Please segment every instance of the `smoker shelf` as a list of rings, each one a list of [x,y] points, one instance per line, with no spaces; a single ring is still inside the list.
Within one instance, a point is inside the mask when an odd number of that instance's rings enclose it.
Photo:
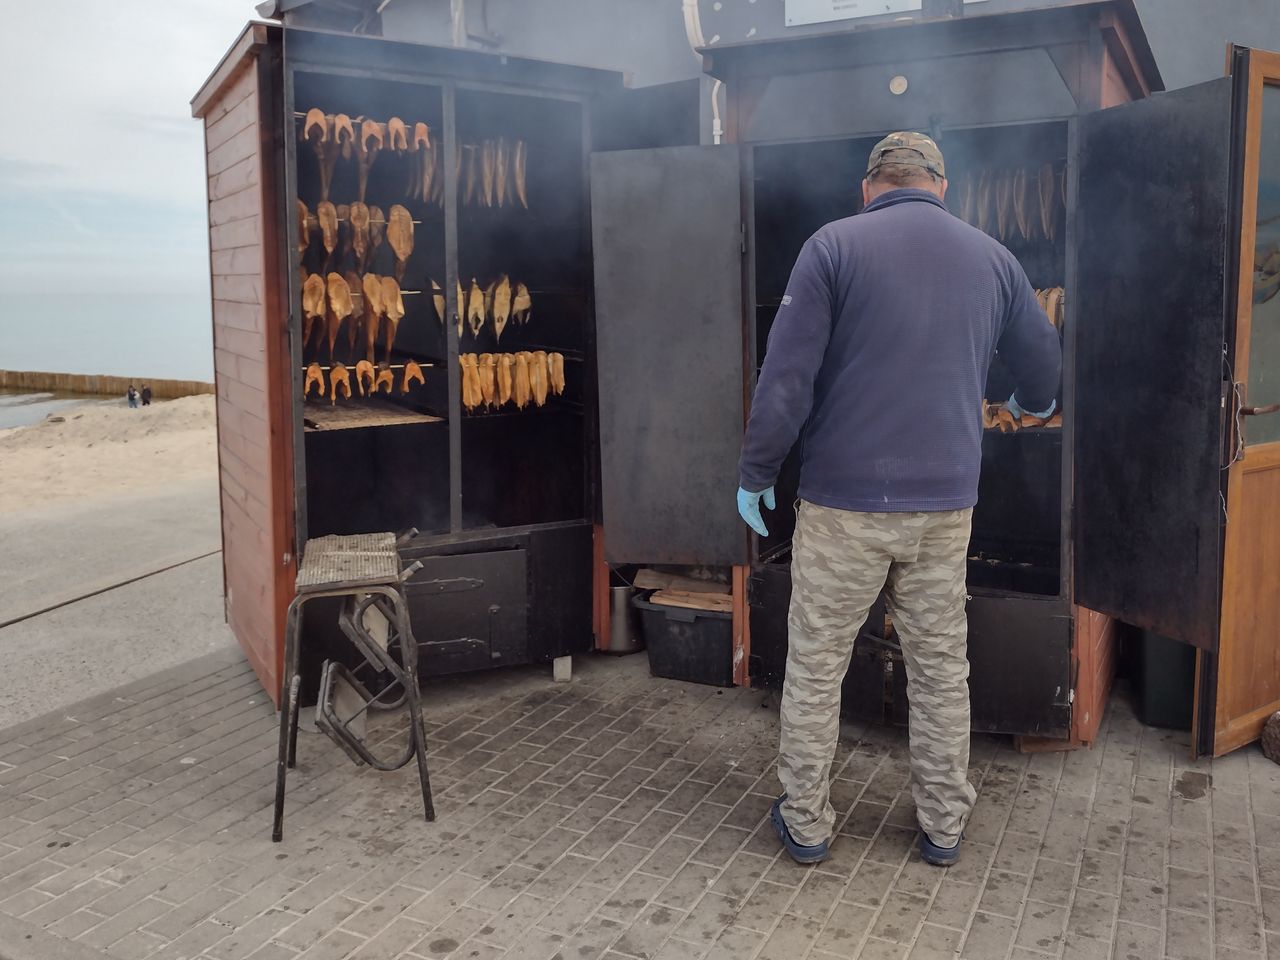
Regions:
[[[370,398],[331,405],[326,402],[308,403],[304,408],[304,427],[307,432],[327,431],[424,423],[444,423],[443,418],[421,413],[380,398]]]
[[[582,405],[573,401],[550,401],[542,407],[537,407],[531,403],[528,407],[521,409],[502,409],[487,411],[478,409],[474,411],[464,411],[464,419],[469,422],[476,421],[490,421],[521,417],[534,417],[544,414],[559,412],[581,415],[584,411]]]

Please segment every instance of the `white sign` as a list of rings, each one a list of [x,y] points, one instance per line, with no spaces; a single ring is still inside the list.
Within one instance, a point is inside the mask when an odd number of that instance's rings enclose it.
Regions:
[[[923,0],[784,0],[786,26],[795,26],[869,17],[911,13],[922,10]],[[964,0],[965,4],[983,2],[987,0]]]
[[[923,0],[784,0],[786,26],[794,26],[868,17],[910,13],[922,10]]]

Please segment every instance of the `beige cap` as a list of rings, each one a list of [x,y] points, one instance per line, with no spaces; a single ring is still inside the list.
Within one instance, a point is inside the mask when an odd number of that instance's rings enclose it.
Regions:
[[[886,137],[872,149],[868,162],[867,173],[868,177],[882,164],[887,162],[919,166],[945,179],[945,168],[943,156],[935,141],[928,136],[915,132],[895,132]]]

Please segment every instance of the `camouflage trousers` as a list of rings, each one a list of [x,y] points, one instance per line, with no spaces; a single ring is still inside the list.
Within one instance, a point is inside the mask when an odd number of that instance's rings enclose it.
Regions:
[[[795,840],[808,846],[830,839],[836,818],[829,800],[829,778],[838,738],[841,688],[859,628],[886,583],[887,605],[900,639],[908,680],[912,790],[920,824],[935,842],[949,846],[958,839],[977,796],[967,777],[970,729],[967,647],[966,568],[972,510],[927,513],[863,513],[829,508],[801,502],[793,544],[788,656],[782,701],[779,777],[787,797],[781,812]]]

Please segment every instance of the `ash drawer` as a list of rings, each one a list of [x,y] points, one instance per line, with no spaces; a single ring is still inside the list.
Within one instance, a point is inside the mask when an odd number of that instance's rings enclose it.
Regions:
[[[1020,595],[974,592],[968,602],[968,657],[971,668],[969,682],[974,731],[1064,739],[1071,734],[1071,684],[1072,622],[1070,604],[1063,600]]]
[[[418,558],[424,566],[406,583],[406,594],[424,676],[439,675],[529,663],[526,550],[520,548],[460,555]]]

